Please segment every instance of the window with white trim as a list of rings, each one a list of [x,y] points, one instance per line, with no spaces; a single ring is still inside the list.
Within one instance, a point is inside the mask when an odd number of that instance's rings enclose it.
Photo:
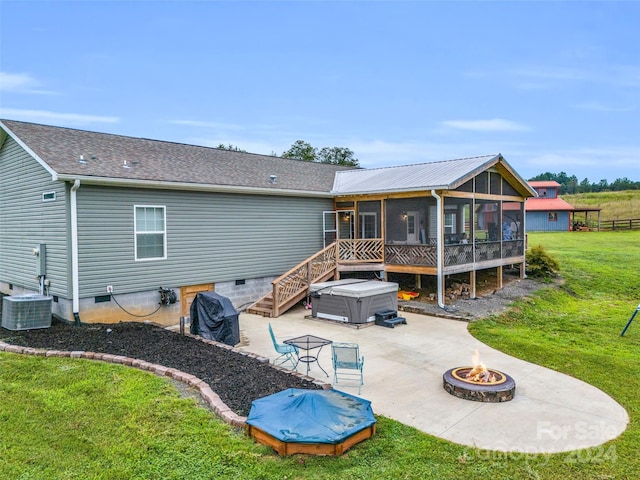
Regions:
[[[376,213],[369,213],[363,212],[359,214],[360,218],[360,238],[377,238],[377,217]]]
[[[134,209],[135,239],[135,260],[154,260],[166,258],[166,207],[162,206],[135,205]]]
[[[455,234],[456,232],[456,214],[454,213],[445,213],[444,216],[444,233],[449,234]]]

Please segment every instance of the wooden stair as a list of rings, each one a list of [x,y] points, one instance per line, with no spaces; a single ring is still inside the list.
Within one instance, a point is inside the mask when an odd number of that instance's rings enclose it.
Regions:
[[[332,244],[307,259],[272,282],[272,291],[247,308],[246,312],[267,317],[276,317],[285,312],[306,297],[311,284],[328,280],[335,277],[337,264],[336,255],[336,242]]]
[[[273,295],[270,291],[270,293],[260,299],[249,307],[246,312],[254,314],[261,315],[264,317],[272,317],[273,309]]]

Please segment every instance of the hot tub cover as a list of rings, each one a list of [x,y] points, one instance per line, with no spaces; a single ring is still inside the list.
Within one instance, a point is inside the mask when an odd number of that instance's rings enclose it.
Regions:
[[[366,282],[369,280],[361,279],[342,279],[340,280],[336,280],[318,283],[311,284],[309,287],[310,292],[314,293],[317,292],[321,292],[325,290],[329,291],[334,288],[338,286],[348,285],[356,283],[361,283]]]
[[[344,285],[338,286],[332,289],[331,294],[358,298],[389,293],[396,295],[399,288],[398,283],[378,281],[368,281],[366,282],[348,285]]]
[[[337,390],[311,390],[291,388],[253,401],[246,423],[262,430],[281,441],[303,443],[318,443],[337,444],[359,431],[376,423],[371,407],[371,402]]]

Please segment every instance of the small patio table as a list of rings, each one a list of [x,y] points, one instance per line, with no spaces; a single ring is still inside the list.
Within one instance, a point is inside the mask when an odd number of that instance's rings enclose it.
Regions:
[[[312,335],[305,335],[293,338],[284,341],[285,344],[292,345],[306,352],[306,354],[298,357],[298,361],[301,362],[306,363],[307,367],[307,376],[310,368],[310,363],[316,362],[319,368],[324,372],[327,377],[329,376],[319,363],[318,358],[323,347],[332,343],[331,340],[326,339]],[[309,352],[317,348],[317,352],[314,356]]]

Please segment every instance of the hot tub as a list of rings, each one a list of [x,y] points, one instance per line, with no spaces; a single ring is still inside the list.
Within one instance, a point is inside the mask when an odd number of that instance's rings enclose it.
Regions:
[[[361,324],[375,321],[375,313],[379,311],[397,310],[397,301],[398,283],[352,279],[346,279],[330,282],[326,282],[310,285],[310,292],[312,303],[312,313],[313,317],[328,319],[348,323]]]

